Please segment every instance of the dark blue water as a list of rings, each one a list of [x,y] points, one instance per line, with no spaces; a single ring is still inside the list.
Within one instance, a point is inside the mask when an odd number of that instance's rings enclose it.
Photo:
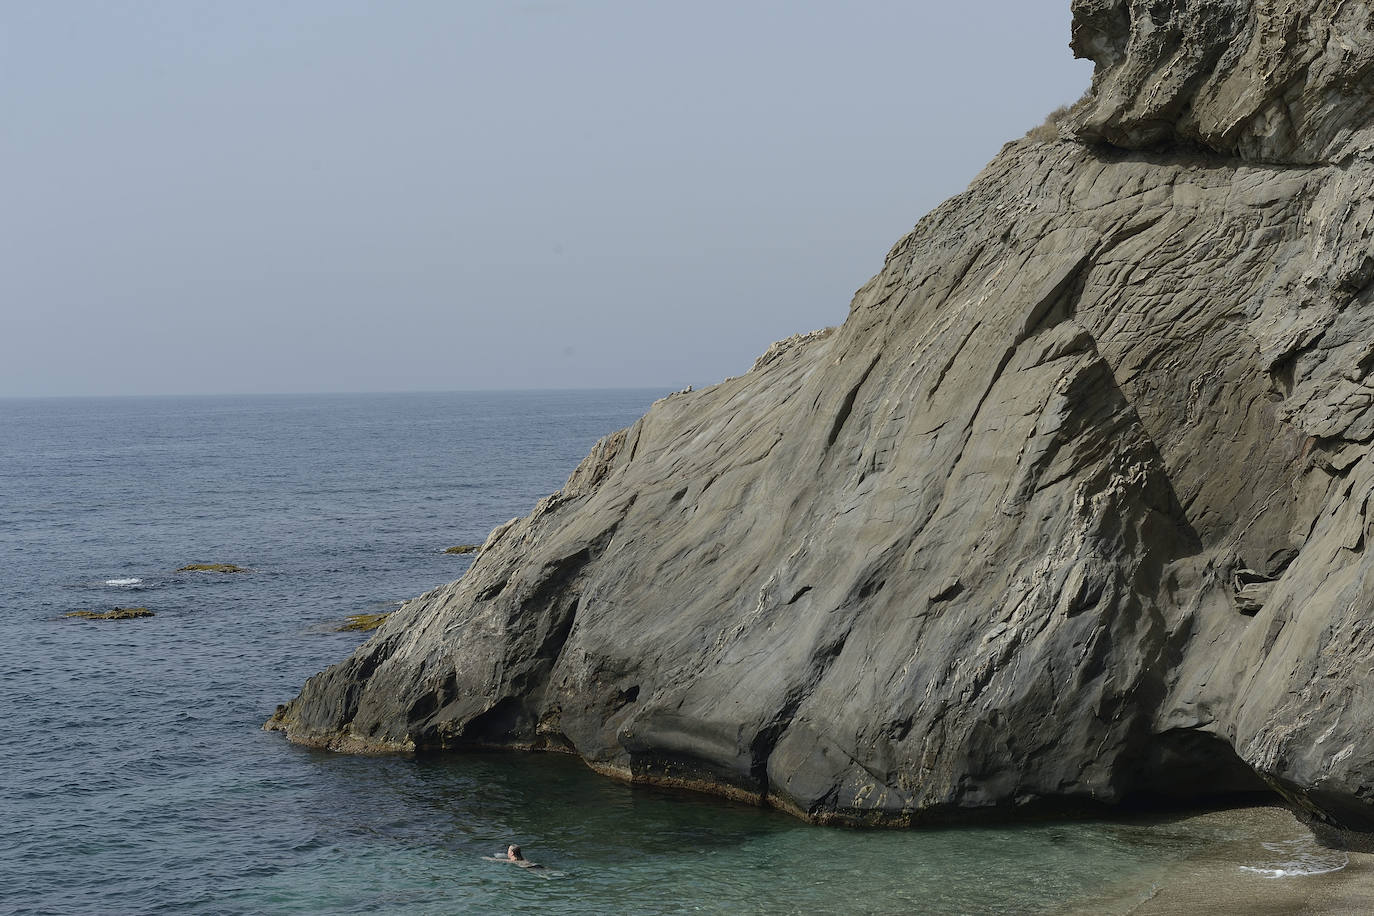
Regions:
[[[381,611],[464,572],[468,558],[440,553],[448,545],[473,542],[559,486],[598,437],[634,421],[662,391],[0,401],[0,557],[3,561],[0,655],[0,913],[448,913],[471,912],[606,913],[1020,913],[1052,910],[1108,892],[1136,894],[1171,864],[1234,838],[1236,827],[1206,820],[1164,824],[1073,824],[993,829],[868,833],[812,828],[777,814],[702,798],[631,789],[597,777],[567,757],[482,755],[438,759],[356,758],[298,748],[259,726],[312,673],[346,656],[364,636],[335,631],[348,615]],[[482,859],[510,840],[559,873],[552,881]],[[124,621],[70,620],[68,612],[145,605],[155,617]],[[234,575],[175,572],[189,563],[235,563],[251,571]]]

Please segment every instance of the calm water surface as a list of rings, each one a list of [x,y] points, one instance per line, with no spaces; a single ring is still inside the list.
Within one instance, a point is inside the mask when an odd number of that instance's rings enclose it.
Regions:
[[[462,573],[470,560],[439,552],[450,544],[472,542],[558,487],[598,437],[634,421],[662,391],[0,401],[0,551],[4,579],[0,657],[0,912],[31,913],[915,913],[1020,914],[1088,905],[1106,911],[1162,879],[1172,865],[1230,844],[1239,860],[1264,865],[1277,844],[1307,842],[1286,820],[1219,816],[1155,824],[1087,823],[911,832],[864,832],[813,828],[767,811],[617,785],[560,756],[487,755],[417,759],[345,757],[292,746],[259,726],[308,676],[350,652],[363,636],[335,631],[346,615],[381,611]],[[510,840],[558,873],[550,880],[481,859]],[[157,616],[118,623],[65,619],[65,612],[145,605]],[[251,569],[243,574],[177,573],[178,566],[231,562]]]

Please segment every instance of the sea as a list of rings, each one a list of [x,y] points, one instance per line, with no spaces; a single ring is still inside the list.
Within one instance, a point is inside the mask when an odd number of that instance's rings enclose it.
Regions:
[[[1126,820],[1035,822],[961,828],[869,831],[813,827],[776,812],[710,798],[618,784],[565,756],[487,753],[416,757],[352,757],[295,746],[260,726],[312,674],[348,655],[368,635],[339,630],[350,615],[388,612],[405,599],[462,575],[471,557],[443,553],[447,546],[475,542],[558,487],[599,437],[633,422],[664,390],[0,400],[0,914],[473,913],[588,914],[994,914],[1130,912],[1181,872],[1205,866],[1250,885],[1336,869],[1345,864],[1277,808]],[[529,871],[483,860],[512,841],[547,868]],[[92,621],[67,614],[144,606],[152,617]],[[177,571],[188,564],[236,563],[239,573]]]

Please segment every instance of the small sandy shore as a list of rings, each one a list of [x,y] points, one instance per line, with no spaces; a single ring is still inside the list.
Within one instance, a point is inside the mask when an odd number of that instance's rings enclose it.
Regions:
[[[1374,914],[1374,855],[1351,852],[1349,866],[1327,874],[1271,878],[1240,873],[1240,868],[1199,869],[1161,886],[1147,899],[1124,911],[1132,916],[1194,916],[1198,914],[1223,914],[1227,916],[1289,916],[1293,914],[1319,914],[1333,916]]]
[[[1147,874],[1131,876],[1093,899],[1082,901],[1063,911],[1064,916],[1264,916],[1374,914],[1374,854],[1335,851],[1318,845],[1309,830],[1284,808],[1270,807],[1211,812],[1187,818],[1195,827],[1216,835],[1219,841],[1192,856]]]

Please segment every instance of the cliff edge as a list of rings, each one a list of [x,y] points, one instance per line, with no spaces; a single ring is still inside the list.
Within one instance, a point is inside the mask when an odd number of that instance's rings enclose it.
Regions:
[[[1075,0],[1072,49],[1097,63],[1092,91],[1060,122],[1058,138],[1011,142],[964,193],[939,206],[891,249],[881,271],[857,292],[844,325],[775,344],[746,375],[658,401],[640,421],[600,441],[560,490],[491,534],[466,576],[409,602],[351,657],[316,676],[267,723],[293,740],[352,752],[502,746],[567,750],[606,774],[765,802],[819,823],[902,824],[968,812],[1276,790],[1315,825],[1374,832],[1374,552],[1367,530],[1374,511],[1374,249],[1374,22],[1369,3],[1331,0]]]

